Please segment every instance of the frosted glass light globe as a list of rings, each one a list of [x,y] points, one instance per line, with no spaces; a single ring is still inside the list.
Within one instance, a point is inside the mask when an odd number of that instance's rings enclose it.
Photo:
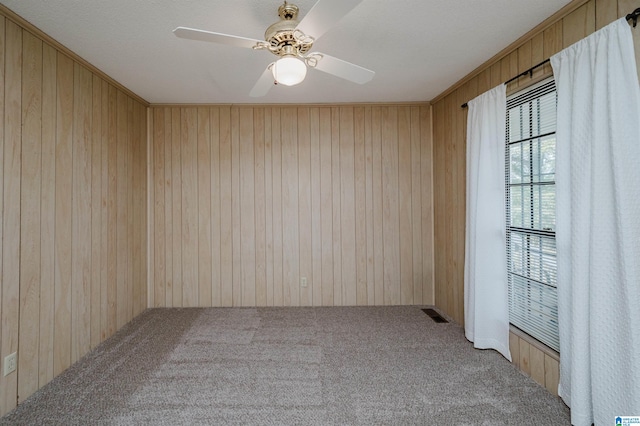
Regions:
[[[303,61],[293,56],[284,56],[276,61],[272,68],[272,73],[276,81],[280,84],[291,86],[298,84],[303,81],[306,75],[307,68]]]

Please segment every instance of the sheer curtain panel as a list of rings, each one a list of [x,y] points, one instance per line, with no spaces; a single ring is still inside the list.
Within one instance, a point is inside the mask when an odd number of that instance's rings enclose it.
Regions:
[[[495,349],[510,361],[509,342],[508,291],[506,249],[505,192],[505,139],[506,117],[506,86],[502,84],[468,102],[467,135],[467,185],[466,208],[465,261],[464,290],[465,298],[465,336],[479,349]]]
[[[638,83],[631,30],[623,17],[550,58],[557,85],[558,105],[556,182],[557,190],[557,253],[560,347],[560,377],[559,394],[571,408],[572,423],[577,426],[614,424],[617,416],[640,416],[640,220],[637,215],[640,210],[640,89]]]

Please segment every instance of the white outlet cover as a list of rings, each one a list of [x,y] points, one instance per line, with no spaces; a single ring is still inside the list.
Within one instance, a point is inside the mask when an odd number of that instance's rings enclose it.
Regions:
[[[15,371],[17,366],[17,352],[14,352],[4,358],[4,371],[3,375],[6,376],[11,373]]]

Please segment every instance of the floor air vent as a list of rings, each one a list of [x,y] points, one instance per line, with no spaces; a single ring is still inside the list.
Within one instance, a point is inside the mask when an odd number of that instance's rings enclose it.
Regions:
[[[434,322],[439,323],[448,323],[448,321],[444,318],[436,311],[433,309],[422,309],[422,311],[428,315]]]

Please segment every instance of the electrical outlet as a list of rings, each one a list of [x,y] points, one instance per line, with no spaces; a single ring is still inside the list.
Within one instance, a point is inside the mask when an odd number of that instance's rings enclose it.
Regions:
[[[300,282],[300,286],[303,287],[307,287],[307,278],[305,277],[301,277]]]
[[[17,352],[14,352],[4,358],[4,376],[6,376],[11,373],[15,371],[17,366]]]

